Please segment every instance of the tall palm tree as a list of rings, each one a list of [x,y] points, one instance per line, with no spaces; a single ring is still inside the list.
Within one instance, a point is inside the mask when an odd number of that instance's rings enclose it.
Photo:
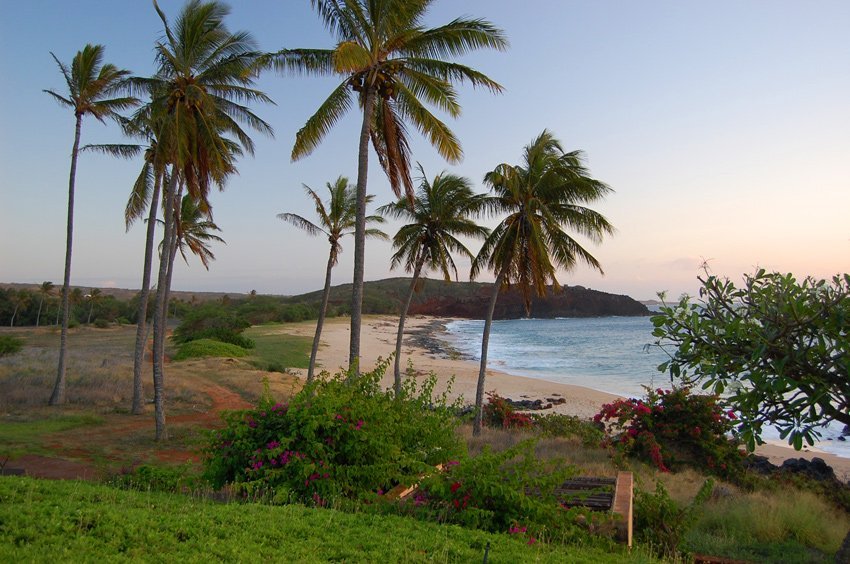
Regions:
[[[53,294],[54,288],[54,284],[49,281],[45,281],[39,286],[38,291],[40,295],[39,307],[37,315],[37,321],[36,325],[38,328],[40,321],[40,316],[45,298],[49,298]]]
[[[90,324],[94,306],[96,302],[100,300],[102,292],[99,288],[91,288],[89,294],[85,296],[89,303],[89,310],[86,324]]]
[[[489,48],[504,50],[508,44],[503,32],[485,20],[460,18],[435,28],[424,28],[423,20],[433,0],[310,0],[338,44],[331,50],[284,50],[275,55],[272,62],[280,70],[341,76],[342,80],[297,134],[292,153],[293,161],[309,155],[350,108],[355,97],[362,114],[358,153],[357,202],[349,361],[350,367],[356,367],[360,353],[360,337],[365,251],[368,148],[370,141],[397,197],[403,189],[411,199],[413,195],[406,124],[410,123],[423,134],[444,158],[455,164],[463,157],[459,142],[449,128],[426,108],[423,101],[454,117],[461,114],[454,83],[468,82],[497,93],[502,89],[500,85],[474,69],[448,60],[478,49]]]
[[[176,220],[181,205],[178,187],[184,188],[205,214],[209,209],[208,195],[212,184],[222,188],[228,176],[235,172],[235,159],[244,152],[253,153],[253,142],[239,124],[245,124],[262,133],[272,135],[272,128],[242,103],[249,102],[272,102],[265,94],[253,88],[259,54],[254,40],[248,32],[230,32],[224,22],[230,8],[217,1],[189,0],[172,25],[154,0],[154,6],[164,26],[164,38],[155,45],[157,72],[152,78],[135,80],[135,85],[149,94],[158,154],[162,155],[161,163],[170,167],[170,181],[163,185],[164,225],[163,239],[166,243],[161,254],[154,311],[154,341],[153,360],[156,439],[166,439],[163,387],[164,383],[165,308],[168,301],[170,275],[177,246]]]
[[[30,303],[32,296],[27,290],[21,289],[22,290],[9,289],[9,298],[14,305],[14,309],[10,321],[10,327],[13,327],[15,319],[19,310],[27,308]]]
[[[458,253],[472,260],[474,256],[457,237],[485,238],[490,233],[488,229],[475,223],[471,218],[480,214],[486,201],[486,196],[474,194],[468,179],[444,172],[436,177],[429,183],[420,165],[421,181],[416,193],[412,208],[408,199],[403,197],[396,202],[380,207],[377,212],[410,222],[402,226],[393,238],[394,253],[391,265],[392,269],[403,264],[406,271],[413,273],[406,300],[401,311],[397,334],[394,369],[394,387],[397,397],[401,392],[401,350],[406,316],[423,269],[439,270],[446,281],[450,281],[452,270],[457,280],[457,269],[451,253]]]
[[[67,97],[52,90],[46,90],[58,103],[73,110],[75,117],[75,133],[71,156],[69,182],[65,265],[62,292],[62,324],[60,340],[60,350],[57,376],[49,404],[54,406],[65,402],[65,381],[67,338],[69,315],[69,292],[72,249],[75,179],[81,132],[82,118],[89,114],[104,123],[107,118],[118,119],[118,112],[132,107],[138,104],[138,100],[130,96],[110,97],[126,92],[129,71],[120,69],[113,65],[103,63],[104,46],[89,44],[77,53],[69,67],[51,53],[64,77],[68,91]]]
[[[328,182],[326,185],[330,194],[327,204],[323,203],[318,194],[308,186],[303,185],[305,191],[313,201],[319,222],[316,224],[299,215],[290,213],[279,213],[278,218],[304,230],[311,235],[325,235],[330,243],[330,249],[321,304],[309,362],[307,382],[311,382],[314,378],[315,364],[328,303],[331,284],[332,269],[338,262],[339,255],[342,250],[340,241],[345,235],[352,234],[355,227],[356,207],[357,202],[355,187],[351,185],[346,177],[340,176],[332,183]],[[386,234],[375,228],[367,228],[365,235],[386,239]],[[366,217],[367,223],[384,223],[384,217],[371,215]],[[373,196],[368,194],[366,203],[372,202]]]
[[[556,277],[557,269],[570,270],[580,261],[603,273],[600,264],[577,240],[567,233],[568,229],[599,243],[605,234],[613,234],[614,228],[604,216],[585,206],[602,199],[613,190],[607,185],[590,177],[582,162],[581,151],[564,152],[559,141],[549,132],[545,130],[524,149],[523,165],[501,164],[485,175],[485,181],[494,193],[490,205],[493,212],[509,214],[490,233],[472,264],[471,277],[476,277],[485,267],[496,274],[483,334],[480,368],[476,394],[476,412],[473,433],[480,434],[488,346],[493,314],[500,289],[516,285],[523,295],[526,311],[530,313],[532,294],[545,295],[547,284],[551,283],[556,290],[559,286]]]

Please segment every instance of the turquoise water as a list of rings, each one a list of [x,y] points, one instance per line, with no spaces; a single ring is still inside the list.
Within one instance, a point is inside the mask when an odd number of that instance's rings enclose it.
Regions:
[[[561,383],[572,384],[629,397],[644,396],[644,386],[668,388],[672,385],[669,376],[657,370],[657,366],[666,360],[667,356],[662,350],[653,346],[652,325],[649,317],[606,317],[602,318],[528,319],[493,321],[488,352],[488,367],[508,373]],[[479,360],[484,320],[455,320],[446,325],[447,337],[451,345],[470,358]],[[814,446],[831,453],[850,458],[850,441],[841,443],[837,440],[843,425],[834,423],[824,430],[822,441]],[[778,434],[774,429],[765,433],[765,438],[778,439]]]

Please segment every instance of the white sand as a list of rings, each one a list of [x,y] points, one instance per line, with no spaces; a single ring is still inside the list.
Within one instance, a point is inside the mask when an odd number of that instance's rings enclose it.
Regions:
[[[563,397],[567,402],[556,406],[550,411],[589,418],[599,411],[601,405],[616,400],[618,396],[584,387],[510,375],[487,368],[485,391],[494,391],[505,398],[531,400]],[[455,378],[451,396],[462,395],[466,403],[474,402],[479,369],[477,361],[443,358],[413,344],[410,333],[425,329],[434,322],[447,323],[452,319],[417,316],[406,319],[404,343],[402,349],[402,370],[410,359],[418,374],[427,374],[432,371],[437,375],[441,393],[451,376]],[[394,351],[398,319],[390,316],[365,316],[361,333],[361,368],[369,371],[380,357],[385,358]],[[334,372],[348,365],[350,320],[346,317],[327,320],[323,329],[321,346],[318,355],[318,363],[322,369]],[[778,442],[759,446],[755,452],[768,457],[776,465],[788,458],[821,458],[834,469],[839,479],[850,480],[850,459],[840,457],[811,448],[799,452]],[[285,332],[312,337],[315,330],[314,322],[286,326]],[[386,387],[392,386],[392,365],[382,381]]]

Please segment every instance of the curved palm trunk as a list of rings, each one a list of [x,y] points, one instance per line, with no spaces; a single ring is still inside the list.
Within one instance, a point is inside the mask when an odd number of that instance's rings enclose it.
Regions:
[[[325,282],[321,306],[317,322],[316,330],[312,346],[310,361],[308,369],[307,382],[312,382],[314,375],[316,359],[319,346],[321,333],[323,328],[330,291],[331,283],[332,270],[334,262],[333,252],[330,252],[327,264]]]
[[[156,175],[147,226],[142,285],[140,292],[136,338],[134,355],[133,396],[131,413],[135,415],[143,414],[143,392],[142,369],[144,358],[144,352],[147,341],[147,309],[150,290],[150,283],[157,211],[159,206],[161,183],[161,174]]]
[[[351,312],[350,339],[349,370],[359,374],[360,342],[360,333],[362,321],[362,308],[365,250],[366,212],[366,200],[368,165],[368,147],[371,125],[371,120],[375,102],[375,90],[369,86],[364,102],[363,117],[359,143],[357,190],[357,203],[355,221],[355,241]]]
[[[90,305],[90,310],[88,314],[87,323],[88,324],[92,323],[91,322],[91,318],[93,311],[94,302],[92,299]]]
[[[66,247],[65,266],[62,293],[62,324],[60,338],[60,346],[57,376],[54,387],[48,405],[57,405],[65,403],[65,388],[67,337],[70,311],[69,304],[71,258],[72,254],[73,219],[75,178],[81,130],[82,114],[77,113],[76,118],[74,143],[71,158],[71,167],[69,177],[68,212],[67,221]]]
[[[405,304],[401,311],[397,335],[395,354],[394,371],[394,389],[395,397],[399,398],[401,394],[401,373],[400,369],[401,359],[401,352],[405,321],[415,290],[416,283],[423,267],[425,257],[424,254],[418,260],[415,267],[408,294]]]
[[[166,287],[168,275],[170,254],[170,244],[174,227],[173,221],[174,215],[173,203],[174,195],[174,188],[173,183],[169,183],[162,198],[167,202],[164,212],[164,230],[163,239],[164,243],[158,273],[157,291],[155,301],[153,321],[154,340],[153,345],[153,372],[156,437],[156,441],[168,439],[164,408],[164,354],[166,319],[166,306],[167,292]],[[172,176],[176,176],[177,171],[172,169]]]
[[[37,320],[36,327],[38,327],[40,322],[40,315],[41,313],[44,300],[44,296],[42,296],[39,303],[39,307],[37,315]]]
[[[493,316],[497,300],[506,269],[503,269],[499,274],[496,279],[490,301],[482,338],[482,348],[479,374],[476,391],[475,410],[475,416],[473,426],[473,436],[478,436],[481,432],[483,412],[483,401],[489,339]]]

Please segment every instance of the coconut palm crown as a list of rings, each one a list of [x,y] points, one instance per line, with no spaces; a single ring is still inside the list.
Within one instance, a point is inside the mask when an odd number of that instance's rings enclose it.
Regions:
[[[475,278],[485,267],[496,274],[496,278],[483,331],[479,376],[476,393],[476,414],[473,427],[474,435],[480,434],[489,335],[498,294],[503,287],[517,286],[523,295],[526,312],[530,313],[532,295],[544,296],[548,283],[558,289],[557,269],[570,270],[580,261],[602,273],[601,264],[568,231],[574,232],[594,242],[600,242],[605,234],[613,234],[614,228],[604,216],[585,205],[602,200],[613,189],[591,177],[583,164],[581,151],[565,152],[560,143],[550,132],[545,130],[524,149],[523,165],[501,164],[484,176],[493,193],[489,201],[491,212],[508,215],[490,233],[472,264],[471,278]]]
[[[409,198],[413,198],[413,184],[410,173],[410,150],[406,124],[413,124],[448,162],[457,162],[463,157],[459,141],[447,126],[426,108],[426,103],[455,118],[461,113],[454,84],[466,83],[498,93],[502,87],[481,72],[449,60],[478,49],[506,49],[507,41],[502,31],[483,19],[458,18],[440,27],[426,28],[422,21],[433,0],[310,0],[325,25],[337,40],[336,48],[328,50],[315,49],[282,50],[268,59],[278,70],[342,77],[341,81],[297,134],[292,153],[293,161],[309,155],[352,106],[355,98],[363,115],[358,148],[357,206],[351,316],[350,367],[356,369],[359,358],[361,315],[365,253],[365,200],[368,171],[368,148],[370,141],[396,195],[400,196],[403,187]]]
[[[489,233],[488,229],[477,224],[472,218],[481,214],[487,202],[486,195],[474,194],[469,179],[444,172],[438,175],[430,183],[420,165],[421,180],[412,205],[404,196],[396,202],[380,207],[378,213],[409,222],[401,227],[393,239],[394,253],[392,257],[391,269],[403,265],[406,271],[412,273],[412,279],[405,303],[402,308],[398,330],[394,366],[394,386],[397,395],[401,392],[400,358],[405,318],[423,270],[441,271],[444,280],[450,281],[452,271],[458,279],[457,267],[451,254],[459,254],[472,260],[473,255],[458,237],[483,238]]]

